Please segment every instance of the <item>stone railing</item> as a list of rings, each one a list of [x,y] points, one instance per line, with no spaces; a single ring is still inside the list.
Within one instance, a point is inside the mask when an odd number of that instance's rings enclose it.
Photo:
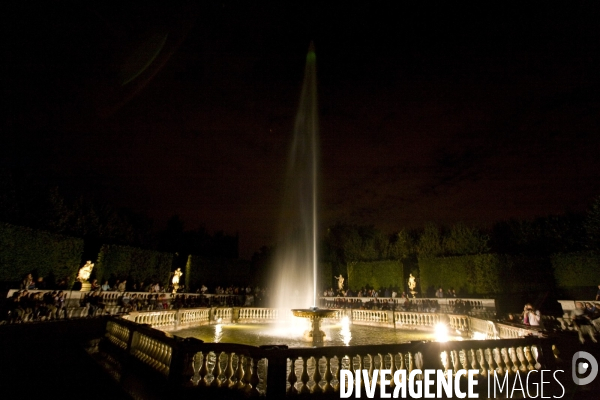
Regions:
[[[175,326],[179,320],[178,316],[178,312],[173,310],[167,310],[163,311],[135,312],[130,313],[123,318],[139,324],[147,324],[153,327],[164,327]]]
[[[371,325],[393,327],[394,325],[394,321],[393,312],[389,311],[375,310],[352,310],[351,317],[353,324],[362,325]]]
[[[469,314],[474,315],[479,315],[492,317],[496,311],[496,306],[495,299],[447,298],[410,298],[410,303],[409,310],[404,311],[419,312],[427,312],[450,313],[455,312],[455,307],[457,300],[460,300],[468,305]],[[367,306],[372,306],[379,309],[384,307],[397,310],[403,310],[404,300],[400,298],[382,297],[375,298],[371,297],[320,297],[320,306],[327,308],[351,308],[356,309]]]
[[[465,315],[451,314],[447,315],[448,320],[448,324],[450,328],[463,332],[468,331],[472,329],[472,320],[477,319]]]
[[[181,309],[177,311],[179,317],[178,322],[179,325],[188,325],[192,324],[196,325],[200,325],[204,323],[208,323],[210,320],[210,309],[206,308],[202,308],[200,309]]]
[[[437,313],[427,313],[405,312],[394,312],[394,321],[396,328],[405,329],[412,329],[433,328],[437,324],[446,320],[445,315]]]
[[[201,325],[210,323],[212,310],[208,308],[202,308],[200,309],[192,309],[170,310],[159,311],[137,312],[131,312],[122,316],[123,319],[140,324],[146,324],[153,327],[166,329],[171,328],[178,328],[187,325]]]
[[[474,332],[483,334],[486,339],[499,339],[518,338],[526,336],[542,336],[541,330],[533,327],[501,323],[465,315],[435,313],[398,312],[375,310],[338,310],[331,320],[349,317],[352,324],[375,326],[394,329],[431,330],[439,323],[444,323],[452,330],[464,336],[468,336]],[[132,312],[122,317],[127,320],[166,330],[175,329],[188,325],[200,325],[214,323],[271,323],[279,318],[279,310],[270,308],[201,308],[142,312]]]
[[[236,392],[252,397],[259,396],[276,399],[300,395],[330,398],[340,398],[341,370],[367,370],[369,377],[376,370],[404,370],[407,374],[414,370],[434,369],[453,374],[462,369],[474,369],[479,383],[475,388],[480,397],[487,395],[485,381],[507,377],[510,388],[516,377],[530,390],[535,390],[535,384],[517,375],[535,371],[561,371],[558,378],[571,379],[571,356],[580,348],[561,343],[556,339],[546,339],[534,337],[511,339],[430,343],[416,342],[388,345],[288,348],[284,346],[263,346],[259,347],[222,343],[204,343],[195,339],[180,339],[132,322],[114,318],[107,325],[106,338],[101,347],[115,355],[122,368],[137,368],[127,360],[134,359],[178,388],[186,387],[190,396],[202,396],[203,392],[226,395]],[[545,396],[573,394],[574,384],[567,385],[565,380],[561,385],[545,386],[544,391]],[[423,375],[417,375],[417,380],[423,380]],[[435,383],[430,392],[436,393]],[[598,381],[592,389],[598,389]]]
[[[279,309],[269,308],[240,308],[237,314],[237,322],[249,323],[258,322],[262,323],[265,322],[271,322],[278,319],[279,313]]]

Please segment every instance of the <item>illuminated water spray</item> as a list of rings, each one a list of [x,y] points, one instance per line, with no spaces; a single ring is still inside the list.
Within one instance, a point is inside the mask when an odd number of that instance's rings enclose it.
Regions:
[[[280,239],[275,257],[276,266],[272,286],[275,304],[281,310],[289,310],[295,308],[304,308],[317,305],[317,236],[318,224],[317,215],[318,193],[318,121],[316,83],[316,57],[312,43],[307,55],[302,89],[293,132],[293,140],[291,144],[284,191],[284,198],[279,227],[278,238]]]

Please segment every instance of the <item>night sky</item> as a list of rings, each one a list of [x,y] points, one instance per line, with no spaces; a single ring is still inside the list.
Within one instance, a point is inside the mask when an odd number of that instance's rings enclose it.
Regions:
[[[386,232],[423,225],[427,220],[448,225],[459,221],[482,226],[507,218],[526,218],[586,209],[600,191],[600,6],[596,1],[564,2],[561,7],[487,2],[448,4],[425,2],[362,3],[351,5],[329,1],[217,2],[208,0],[155,6],[146,2],[65,1],[13,2],[3,14],[3,98],[0,167],[22,170],[72,192],[91,191],[115,204],[148,214],[160,226],[177,213],[191,230],[203,224],[209,231],[239,232],[241,256],[246,257],[275,239],[285,167],[309,43],[313,39],[317,56],[321,152],[321,211],[323,227],[337,221],[373,225]]]

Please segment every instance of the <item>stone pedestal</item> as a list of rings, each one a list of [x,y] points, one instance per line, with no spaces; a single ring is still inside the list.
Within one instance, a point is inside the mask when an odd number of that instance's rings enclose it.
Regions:
[[[91,291],[91,283],[87,282],[81,282],[81,287],[80,291],[83,292],[87,292]]]
[[[292,310],[294,316],[310,319],[311,328],[304,333],[305,340],[312,342],[314,346],[322,345],[325,338],[325,333],[320,328],[321,322],[323,318],[329,318],[335,315],[338,310],[319,309],[316,308],[312,309],[300,309]]]

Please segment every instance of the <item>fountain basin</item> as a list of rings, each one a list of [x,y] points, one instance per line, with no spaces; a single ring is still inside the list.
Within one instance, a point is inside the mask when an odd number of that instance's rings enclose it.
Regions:
[[[320,329],[321,321],[324,318],[330,318],[336,315],[337,310],[327,309],[321,309],[314,307],[315,308],[303,309],[293,309],[292,312],[294,316],[309,319],[312,327],[303,334],[306,341],[311,341],[314,346],[317,346],[322,344],[325,338],[325,332]]]

